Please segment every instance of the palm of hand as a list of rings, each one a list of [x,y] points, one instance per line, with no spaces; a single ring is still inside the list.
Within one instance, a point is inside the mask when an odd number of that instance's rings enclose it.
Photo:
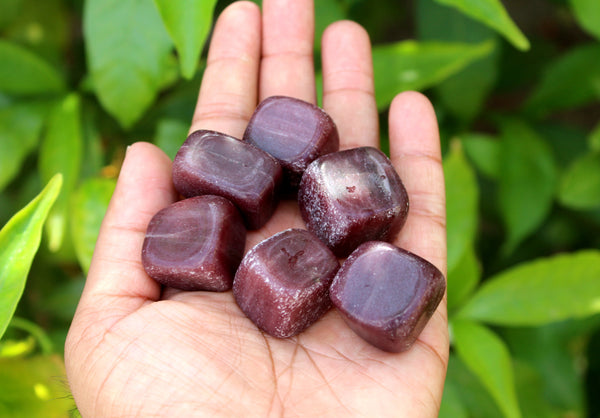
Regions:
[[[66,344],[66,366],[72,390],[83,416],[195,416],[199,415],[248,416],[293,415],[322,416],[435,416],[440,402],[447,359],[448,344],[444,301],[411,350],[401,354],[385,353],[365,343],[348,328],[334,308],[302,334],[282,341],[259,332],[238,308],[231,293],[164,291],[145,274],[138,260],[147,222],[154,213],[176,199],[170,176],[170,160],[150,144],[135,144],[128,152],[111,205],[105,219],[86,286]],[[297,1],[287,6],[272,0],[264,2],[262,68],[247,69],[251,59],[243,56],[236,63],[228,51],[237,46],[252,56],[258,55],[260,41],[252,25],[237,38],[226,36],[242,22],[261,22],[255,6],[240,2],[223,13],[215,29],[193,127],[216,129],[239,137],[258,98],[251,85],[236,83],[234,74],[260,84],[260,98],[276,93],[310,98],[314,89],[314,75],[304,71],[306,77],[287,90],[272,77],[275,67],[292,69],[289,60],[304,59],[291,54],[268,54],[268,27],[275,28],[278,14],[287,13],[295,19],[278,25],[298,23],[311,10],[310,1]],[[431,107],[422,96],[410,93],[397,97],[390,111],[390,135],[392,159],[405,183],[411,200],[411,213],[396,244],[426,257],[443,270],[445,263],[443,188],[435,121]],[[329,30],[328,40],[324,40],[324,105],[338,125],[344,146],[376,145],[376,112],[372,93],[361,94],[360,71],[349,68],[340,56],[354,54],[355,62],[369,62],[368,40],[358,26],[345,22]],[[261,230],[248,233],[247,249],[280,230],[304,226],[294,202],[282,202],[271,220]],[[353,52],[338,43],[345,37],[366,46]],[[346,87],[334,81],[350,73]],[[297,34],[296,43],[307,40]],[[232,100],[243,102],[236,109]]]

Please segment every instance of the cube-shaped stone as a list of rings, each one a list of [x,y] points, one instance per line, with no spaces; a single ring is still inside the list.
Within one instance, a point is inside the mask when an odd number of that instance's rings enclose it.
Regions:
[[[233,202],[239,209],[249,229],[257,229],[266,223],[273,213],[278,202],[278,191],[282,178],[282,168],[272,156],[252,145],[222,133],[206,130],[199,130],[190,134],[177,153],[173,165],[173,182],[178,192],[186,197],[209,194],[222,196]]]
[[[338,257],[346,257],[361,243],[373,240],[390,241],[404,225],[408,212],[408,196],[402,182],[389,159],[384,153],[373,147],[361,147],[328,154],[319,158],[309,165],[303,176],[298,193],[298,200],[302,216],[308,229],[326,243]]]
[[[400,352],[409,349],[414,343],[441,301],[446,287],[445,279],[440,271],[429,262],[414,254],[384,242],[367,242],[358,247],[343,263],[336,276],[330,289],[330,295],[332,302],[352,330],[369,343],[385,351]]]
[[[339,263],[331,251],[311,233],[302,229],[287,229],[259,243],[244,256],[234,279],[233,292],[237,303],[247,317],[261,329],[272,336],[283,338],[298,334],[320,318],[331,306],[328,289],[339,267]]]
[[[244,140],[255,145],[275,157],[280,163],[284,170],[284,181],[290,191],[297,189],[303,172],[312,161],[320,156],[339,150],[339,138],[336,126],[332,119],[325,111],[313,104],[295,98],[283,96],[272,96],[262,101],[256,109],[250,120],[244,135]]]
[[[142,249],[142,264],[148,275],[163,285],[184,290],[198,290],[225,291],[231,288],[235,272],[242,258],[246,239],[246,230],[239,212],[231,202],[220,196],[205,195],[179,201],[157,212],[149,223]]]

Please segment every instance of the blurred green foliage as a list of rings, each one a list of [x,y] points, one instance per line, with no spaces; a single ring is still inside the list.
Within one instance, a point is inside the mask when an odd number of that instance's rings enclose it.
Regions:
[[[433,101],[440,123],[446,179],[448,226],[448,296],[452,349],[441,417],[574,417],[600,416],[600,194],[600,3],[596,0],[413,0],[316,0],[315,63],[319,73],[319,39],[324,28],[334,20],[351,19],[363,24],[372,38],[377,100],[383,122],[393,95],[405,89],[423,90]],[[68,416],[76,414],[64,377],[62,346],[88,270],[100,223],[114,187],[126,146],[135,140],[154,141],[172,157],[188,131],[206,55],[205,46],[215,16],[231,1],[95,0],[0,0],[0,226],[0,389],[0,416]],[[387,128],[382,122],[381,138],[386,149]]]

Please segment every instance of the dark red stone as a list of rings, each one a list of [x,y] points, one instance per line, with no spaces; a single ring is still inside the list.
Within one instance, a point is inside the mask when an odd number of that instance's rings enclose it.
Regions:
[[[298,334],[320,318],[331,306],[328,290],[332,280],[339,267],[339,263],[331,251],[310,232],[300,229],[287,229],[259,243],[244,256],[235,277],[233,291],[236,301],[242,310],[260,329],[273,336],[283,338]]]
[[[222,196],[233,202],[241,212],[249,229],[258,229],[272,216],[277,203],[277,194],[282,177],[282,169],[275,159],[263,151],[249,144],[227,135],[213,131],[199,130],[190,134],[176,155],[173,165],[173,182],[177,191],[183,196],[188,197],[209,194]]]
[[[345,257],[363,242],[374,240],[391,241],[404,224],[408,213],[408,195],[396,171],[387,156],[374,147],[362,147],[328,154],[317,159],[308,167],[302,179],[298,193],[298,200],[302,216],[309,230],[326,243],[338,257]]]
[[[339,270],[330,289],[330,295],[332,302],[352,330],[369,343],[383,350],[393,352],[405,351],[412,346],[436,309],[444,294],[446,285],[445,280],[441,272],[429,262],[414,254],[384,242],[367,242],[358,247],[347,259]]]
[[[205,195],[184,200],[175,203],[159,211],[151,220],[148,226],[142,250],[142,262],[147,274],[158,282],[166,286],[184,290],[200,290],[225,291],[231,288],[235,272],[242,258],[245,245],[246,231],[241,216],[235,206],[226,199],[218,196]]]
[[[339,138],[337,129],[334,122],[328,114],[320,108],[312,104],[295,98],[282,96],[273,96],[266,99],[259,104],[250,120],[244,135],[244,140],[255,145],[275,157],[280,163],[284,169],[285,181],[292,190],[297,188],[303,172],[312,161],[320,156],[339,150]]]

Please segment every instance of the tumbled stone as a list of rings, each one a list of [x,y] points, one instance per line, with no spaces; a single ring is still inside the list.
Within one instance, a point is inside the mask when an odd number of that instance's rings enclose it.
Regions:
[[[226,199],[218,196],[206,195],[179,201],[157,212],[148,225],[142,249],[142,263],[147,274],[158,282],[166,286],[184,290],[200,290],[225,291],[231,288],[235,272],[242,258],[245,245],[246,231],[242,218],[235,206]]]
[[[233,291],[236,301],[246,316],[265,332],[273,336],[283,338],[298,334],[320,318],[331,306],[328,290],[332,280],[339,267],[339,263],[330,250],[311,233],[302,229],[288,229],[260,242],[245,255],[235,276]]]
[[[361,147],[328,154],[319,158],[309,165],[303,176],[298,193],[298,200],[302,216],[309,230],[319,237],[339,257],[346,257],[361,243],[373,240],[390,241],[404,225],[408,212],[408,196],[402,182],[390,161],[384,153],[373,147]]]
[[[262,101],[256,109],[250,120],[244,135],[244,140],[255,145],[276,158],[284,169],[285,182],[291,190],[297,189],[303,172],[312,161],[320,156],[339,150],[339,138],[336,126],[330,116],[323,110],[315,105],[295,98],[283,96],[272,96]]]
[[[278,200],[278,191],[282,177],[282,169],[275,159],[263,151],[245,142],[219,132],[204,130],[199,130],[190,134],[177,153],[173,165],[173,182],[177,191],[185,197],[189,197],[207,194],[223,196],[233,202],[241,212],[249,229],[257,229],[266,223],[275,210]]]
[[[331,300],[351,329],[362,338],[371,344],[385,351],[396,352],[405,351],[412,346],[431,317],[442,299],[446,286],[445,280],[441,272],[429,262],[414,254],[384,242],[367,242],[358,247],[346,260],[338,271],[330,289]]]

